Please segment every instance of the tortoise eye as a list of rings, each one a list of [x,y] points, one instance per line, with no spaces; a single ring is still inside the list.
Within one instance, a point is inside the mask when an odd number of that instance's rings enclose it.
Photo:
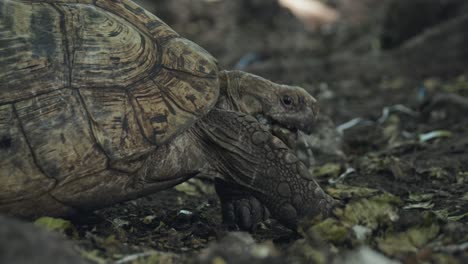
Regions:
[[[284,95],[281,100],[283,105],[286,107],[291,107],[293,105],[294,101],[292,97],[288,95]]]

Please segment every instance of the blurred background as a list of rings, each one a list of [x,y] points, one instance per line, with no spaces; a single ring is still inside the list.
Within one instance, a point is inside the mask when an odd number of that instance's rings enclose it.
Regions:
[[[321,101],[324,113],[332,115],[337,122],[343,122],[357,116],[379,114],[383,106],[398,103],[418,104],[417,100],[423,100],[421,93],[428,96],[440,87],[439,83],[461,77],[467,71],[468,57],[468,1],[458,0],[295,0],[136,0],[142,5],[157,15],[183,36],[201,45],[217,58],[222,68],[246,70],[275,81],[303,86]]]

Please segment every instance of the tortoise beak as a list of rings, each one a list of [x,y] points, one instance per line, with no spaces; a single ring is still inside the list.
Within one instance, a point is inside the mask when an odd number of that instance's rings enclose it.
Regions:
[[[299,130],[307,134],[312,133],[318,116],[318,105],[314,105],[313,107],[306,107],[297,112],[285,113],[273,114],[272,117],[274,123],[281,127],[285,128],[294,133],[295,133]]]
[[[298,129],[308,134],[312,133],[314,126],[315,128],[315,123],[318,117],[319,110],[318,105],[317,103],[306,110],[304,114],[304,117],[303,121],[299,121],[297,124],[297,129]]]
[[[277,123],[293,132],[298,129],[308,134],[312,132],[319,114],[319,103],[315,98],[302,88],[296,86],[294,87],[282,85],[284,89],[289,88],[289,90],[294,90],[295,94],[295,101],[294,106],[289,109],[272,115],[273,120]]]

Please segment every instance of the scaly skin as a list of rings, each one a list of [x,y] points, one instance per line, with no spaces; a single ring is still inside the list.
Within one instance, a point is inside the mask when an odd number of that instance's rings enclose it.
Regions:
[[[253,229],[256,222],[265,217],[265,213],[257,211],[262,208],[256,203],[255,199],[267,207],[272,216],[288,227],[295,228],[299,220],[305,217],[314,217],[318,215],[328,216],[336,202],[322,190],[312,177],[305,166],[283,142],[273,135],[253,117],[242,113],[215,109],[195,125],[195,133],[201,142],[204,153],[211,164],[215,164],[214,169],[222,175],[225,182],[233,189],[244,190],[245,195],[233,197],[232,192],[223,193],[218,184],[218,192],[223,203],[225,220],[234,220],[242,229]],[[232,219],[225,219],[230,214]],[[232,205],[237,203],[237,209]]]
[[[307,133],[313,129],[318,113],[318,101],[301,87],[277,84],[255,75],[240,71],[221,71],[220,76],[220,97],[217,104],[218,108],[240,112],[266,119],[280,127],[290,129],[299,129]],[[268,209],[253,195],[249,189],[235,183],[231,180],[225,181],[217,178],[215,186],[222,203],[223,221],[229,226],[236,226],[241,229],[254,231],[258,222],[266,219],[269,215]],[[302,172],[306,174],[304,166],[300,164]],[[219,175],[227,180],[231,178],[225,175]],[[296,194],[296,202],[300,198]],[[269,153],[263,153],[264,158]],[[304,190],[295,190],[300,193]],[[251,142],[245,142],[248,146]],[[285,174],[284,179],[289,178]],[[263,200],[271,200],[267,197]],[[285,148],[284,144],[280,148]]]

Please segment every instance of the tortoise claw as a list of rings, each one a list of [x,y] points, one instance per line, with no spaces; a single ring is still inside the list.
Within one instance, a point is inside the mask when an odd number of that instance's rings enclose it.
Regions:
[[[252,196],[245,194],[243,190],[233,184],[230,184],[221,180],[217,180],[215,186],[221,201],[223,221],[223,224],[229,228],[227,229],[241,230],[255,232],[259,223],[268,219],[269,213],[267,209],[259,200]]]

